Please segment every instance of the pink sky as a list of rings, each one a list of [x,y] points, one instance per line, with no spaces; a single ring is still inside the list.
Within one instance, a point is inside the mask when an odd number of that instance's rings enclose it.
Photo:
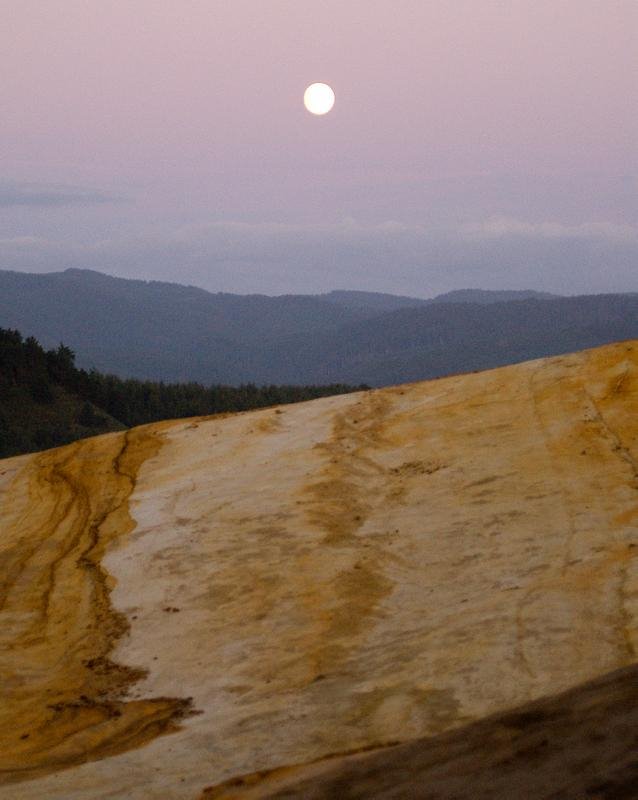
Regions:
[[[34,237],[88,243],[110,237],[125,238],[225,220],[250,223],[339,224],[346,217],[374,226],[391,219],[405,224],[464,225],[505,215],[527,223],[588,224],[594,222],[636,225],[638,4],[629,0],[156,0],[25,0],[5,4],[0,34],[1,182],[17,192],[23,184],[72,186],[125,198],[127,202],[38,207],[36,203],[0,208],[0,238]],[[322,118],[310,117],[300,103],[305,85],[317,80],[329,82],[338,96],[334,111]]]

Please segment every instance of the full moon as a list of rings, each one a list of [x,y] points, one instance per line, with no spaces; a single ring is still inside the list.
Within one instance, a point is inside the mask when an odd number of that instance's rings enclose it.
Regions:
[[[328,85],[324,83],[312,83],[305,91],[303,100],[306,108],[309,112],[315,115],[322,115],[327,113],[333,108],[335,101],[335,94],[332,88]]]

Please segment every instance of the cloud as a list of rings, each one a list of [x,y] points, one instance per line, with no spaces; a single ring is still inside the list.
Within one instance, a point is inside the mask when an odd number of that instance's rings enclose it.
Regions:
[[[352,288],[427,296],[457,288],[530,288],[569,294],[618,291],[638,291],[638,228],[601,222],[569,227],[557,222],[533,223],[499,217],[469,225],[434,227],[392,221],[369,226],[348,218],[338,223],[306,225],[220,221],[183,227],[163,233],[82,244],[29,237],[0,240],[0,268],[33,271],[53,271],[69,267],[94,269],[120,276],[169,281],[197,285],[213,291],[272,294],[321,292],[336,288]]]
[[[30,183],[0,182],[0,208],[5,208],[21,206],[38,207],[56,207],[74,205],[82,205],[120,202],[123,198],[110,195],[106,193],[82,187],[56,184],[44,184]]]
[[[10,248],[30,248],[38,245],[43,241],[40,237],[28,236],[23,236],[19,237],[0,238],[0,253],[3,248],[7,250]]]
[[[638,227],[607,222],[592,222],[576,225],[566,225],[555,222],[530,223],[502,216],[494,216],[483,222],[467,224],[462,229],[467,237],[500,238],[511,236],[544,239],[570,239],[595,238],[612,241],[623,242],[638,242]]]

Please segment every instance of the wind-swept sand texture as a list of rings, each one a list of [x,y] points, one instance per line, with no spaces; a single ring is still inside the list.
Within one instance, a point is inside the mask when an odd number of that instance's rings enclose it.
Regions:
[[[420,798],[567,797],[629,798],[638,779],[636,696],[638,626],[638,343],[630,342],[486,372],[227,417],[168,422],[88,440],[45,453],[0,461],[0,796],[2,800],[121,798],[408,797]]]

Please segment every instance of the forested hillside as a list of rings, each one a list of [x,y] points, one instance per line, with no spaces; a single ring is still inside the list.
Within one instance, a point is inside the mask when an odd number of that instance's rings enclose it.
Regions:
[[[79,366],[125,377],[170,381],[197,381],[204,384],[281,383],[302,384],[324,382],[338,365],[340,348],[354,326],[361,323],[371,336],[383,339],[386,324],[394,325],[393,313],[433,309],[434,317],[454,320],[455,309],[445,310],[437,317],[436,306],[454,300],[484,304],[499,301],[542,296],[535,292],[496,292],[471,290],[427,299],[361,291],[335,291],[320,295],[241,295],[209,292],[199,288],[172,283],[122,279],[87,270],[70,269],[63,272],[40,274],[0,271],[0,326],[35,336],[46,347],[54,347],[62,340],[76,353]],[[385,348],[381,346],[376,355],[385,358]],[[395,379],[381,375],[379,384]]]
[[[289,374],[309,380],[308,364],[314,381],[336,381],[363,382],[377,386],[415,381],[457,373],[487,369],[532,359],[565,353],[638,337],[638,294],[617,295],[609,294],[557,298],[548,300],[531,299],[492,303],[438,303],[418,308],[407,308],[383,315],[374,325],[364,320],[349,324],[322,339],[297,344],[295,360],[289,359]]]
[[[79,366],[121,376],[153,380],[238,384],[260,379],[244,366],[246,357],[265,342],[274,343],[287,337],[313,337],[376,312],[350,309],[309,296],[280,296],[216,294],[195,287],[169,283],[121,279],[86,270],[68,270],[60,273],[36,274],[0,271],[0,326],[35,336],[46,347],[54,347],[62,340],[76,352]],[[260,375],[268,374],[267,383],[279,383],[276,374],[260,370]]]
[[[0,458],[53,447],[81,438],[158,420],[245,410],[305,400],[353,391],[353,387],[343,385],[321,386],[258,386],[251,384],[234,387],[219,385],[207,387],[197,383],[171,384],[120,378],[78,368],[75,364],[75,353],[62,343],[57,349],[45,350],[34,337],[23,338],[19,331],[0,329]]]
[[[301,386],[343,383],[381,386],[506,365],[515,362],[573,351],[638,336],[638,294],[615,294],[556,297],[530,291],[459,290],[429,300],[366,292],[338,291],[316,296],[288,295],[281,296],[217,294],[177,284],[120,279],[90,271],[69,270],[41,275],[0,271],[0,325],[35,337],[49,349],[62,340],[76,353],[78,366],[122,377],[153,381],[196,382],[203,385],[284,384]],[[119,408],[113,414],[121,420]]]

